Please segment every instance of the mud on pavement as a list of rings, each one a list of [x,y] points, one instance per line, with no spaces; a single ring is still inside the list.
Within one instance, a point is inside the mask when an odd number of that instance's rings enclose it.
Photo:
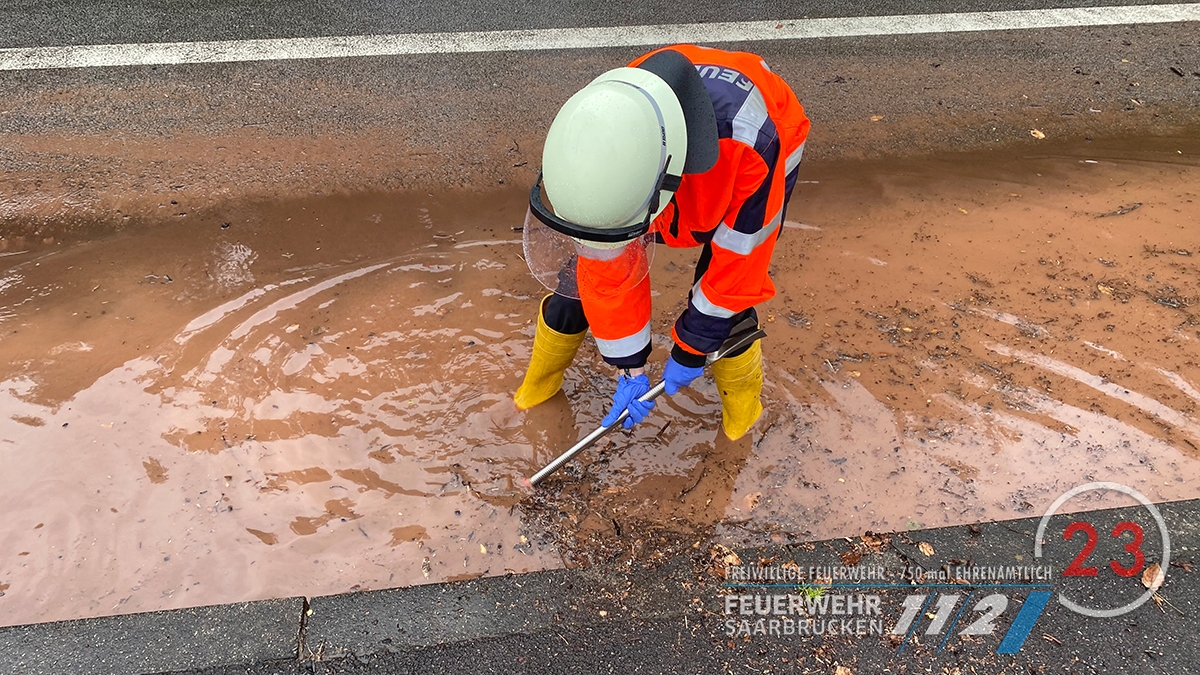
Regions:
[[[530,185],[536,177],[544,133],[562,102],[599,73],[643,54],[643,46],[586,50],[411,55],[365,59],[327,59],[114,68],[9,71],[0,75],[0,200],[1,242],[16,251],[46,240],[75,241],[150,221],[188,218],[233,199],[410,190],[416,192]],[[815,126],[804,156],[809,163],[1017,145],[1040,146],[1030,135],[1034,128],[1054,139],[1180,134],[1199,123],[1200,69],[1195,62],[1195,26],[1180,24],[1103,26],[958,34],[896,35],[833,40],[775,41],[724,45],[758,54],[797,92]],[[675,13],[636,4],[639,13],[659,16],[651,24],[675,20]],[[574,21],[592,10],[558,8]],[[749,5],[738,9],[754,16],[768,7]],[[243,23],[224,27],[238,32],[254,28]],[[729,6],[709,8],[727,19]],[[806,6],[792,11],[808,14],[818,9]],[[621,8],[597,9],[604,16]]]
[[[1200,371],[1197,367],[1200,149],[1193,136],[1042,146],[1030,151],[807,165],[788,213],[772,271],[780,294],[764,307],[767,412],[751,434],[735,443],[720,435],[718,394],[709,380],[659,404],[650,420],[629,434],[615,434],[529,495],[519,482],[599,423],[611,396],[611,376],[592,345],[585,346],[558,396],[529,412],[517,412],[510,400],[527,363],[540,288],[526,272],[520,245],[524,189],[475,194],[329,196],[227,204],[80,244],[6,250],[0,261],[0,462],[19,480],[1,496],[0,623],[8,624],[301,594],[317,595],[631,558],[654,561],[712,540],[733,544],[795,541],[1019,517],[1082,481],[1114,479],[1157,500],[1186,498],[1200,468]],[[668,328],[684,304],[696,252],[658,248],[654,263],[656,364],[666,356]]]
[[[752,437],[731,443],[718,432],[719,406],[711,381],[659,406],[698,419],[682,424],[665,414],[627,440],[610,440],[583,473],[562,482],[567,508],[558,493],[547,500],[544,524],[583,542],[575,551],[583,561],[599,556],[661,558],[710,536],[741,545],[790,542],[1029,516],[1077,483],[1119,479],[1160,500],[1192,497],[1200,453],[1197,285],[1197,179],[1194,140],[1141,139],[1134,141],[1051,147],[1039,155],[1020,153],[812,167],[791,204],[772,273],[781,292],[762,314],[769,337],[765,343],[767,411]],[[669,274],[663,298],[681,298],[691,278],[685,254],[657,266]],[[681,303],[660,315],[665,334]]]

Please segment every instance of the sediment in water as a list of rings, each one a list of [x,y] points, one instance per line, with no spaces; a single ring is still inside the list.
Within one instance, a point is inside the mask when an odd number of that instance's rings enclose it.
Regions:
[[[1008,153],[805,166],[771,269],[780,294],[759,309],[766,329],[766,413],[751,435],[733,444],[720,435],[718,394],[708,379],[658,405],[651,419],[630,434],[614,434],[528,498],[518,483],[592,428],[607,410],[612,374],[589,344],[568,371],[563,393],[524,414],[510,404],[530,351],[533,313],[542,294],[519,256],[523,189],[454,197],[375,194],[225,204],[85,242],[6,251],[0,262],[0,461],[15,479],[1,496],[0,623],[6,624],[287,595],[394,586],[632,556],[649,559],[703,538],[792,541],[1031,515],[1072,485],[1117,479],[1156,499],[1185,498],[1200,469],[1200,375],[1194,354],[1200,337],[1195,143],[1184,138],[1114,145],[1056,146],[1047,154]],[[657,365],[667,354],[669,326],[684,304],[697,251],[659,249],[652,274]]]

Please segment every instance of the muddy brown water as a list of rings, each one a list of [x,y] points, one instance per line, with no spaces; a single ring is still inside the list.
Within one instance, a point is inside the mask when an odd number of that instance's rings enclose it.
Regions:
[[[590,344],[569,371],[563,394],[524,414],[510,404],[530,351],[533,312],[542,293],[520,258],[521,190],[477,195],[323,197],[231,205],[85,243],[5,251],[0,261],[0,454],[7,486],[0,497],[0,625],[303,594],[314,595],[517,572],[617,557],[662,557],[656,537],[749,543],[831,537],[1035,515],[1066,489],[1091,480],[1119,480],[1158,500],[1195,497],[1200,465],[1200,233],[1200,148],[1194,140],[1168,138],[1047,148],[1041,156],[997,154],[805,167],[772,270],[780,295],[765,305],[766,413],[751,435],[733,444],[720,436],[718,395],[709,379],[659,404],[649,423],[606,440],[531,496],[517,486],[527,476],[596,425],[611,394],[610,374]],[[667,353],[667,328],[682,306],[697,251],[657,249],[653,273],[658,363]]]

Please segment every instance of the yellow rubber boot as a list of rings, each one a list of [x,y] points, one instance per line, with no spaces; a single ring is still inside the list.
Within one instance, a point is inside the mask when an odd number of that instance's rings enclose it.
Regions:
[[[719,360],[712,364],[711,368],[714,380],[718,388],[722,404],[722,420],[725,433],[730,440],[736,440],[747,433],[761,414],[763,410],[760,399],[763,380],[761,343],[757,340],[748,351],[738,356]]]
[[[539,308],[537,325],[530,363],[522,384],[514,395],[514,401],[519,409],[525,410],[546,401],[557,393],[563,384],[563,376],[566,369],[572,362],[586,335],[586,331],[575,334],[563,334],[552,329],[544,322],[543,309],[550,296],[545,296]]]

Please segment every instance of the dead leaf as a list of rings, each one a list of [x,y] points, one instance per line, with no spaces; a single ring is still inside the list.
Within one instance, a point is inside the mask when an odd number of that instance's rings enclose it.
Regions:
[[[843,566],[850,567],[857,566],[861,560],[862,554],[853,548],[852,550],[840,553],[839,556]]]
[[[151,483],[158,484],[166,482],[168,477],[168,470],[155,458],[149,458],[142,462],[144,468]]]
[[[1031,129],[1030,132],[1031,136],[1038,140],[1042,140],[1046,138],[1046,135],[1041,131],[1037,129]]]
[[[879,553],[884,545],[888,542],[888,538],[868,533],[861,536],[862,542],[875,553]]]
[[[762,494],[761,492],[755,492],[745,496],[744,501],[747,510],[752,510],[756,508],[761,500]]]
[[[935,550],[933,546],[928,542],[923,541],[918,543],[918,548],[924,555],[928,556],[932,556],[935,554]]]
[[[1142,583],[1146,588],[1156,590],[1161,587],[1165,579],[1165,575],[1157,562],[1147,567],[1142,574]]]
[[[849,668],[844,666],[839,665],[835,666],[834,675],[853,675],[853,671]]]
[[[741,566],[742,561],[738,555],[731,549],[721,544],[713,544],[710,550],[710,573],[717,577],[724,577],[725,568]]]

